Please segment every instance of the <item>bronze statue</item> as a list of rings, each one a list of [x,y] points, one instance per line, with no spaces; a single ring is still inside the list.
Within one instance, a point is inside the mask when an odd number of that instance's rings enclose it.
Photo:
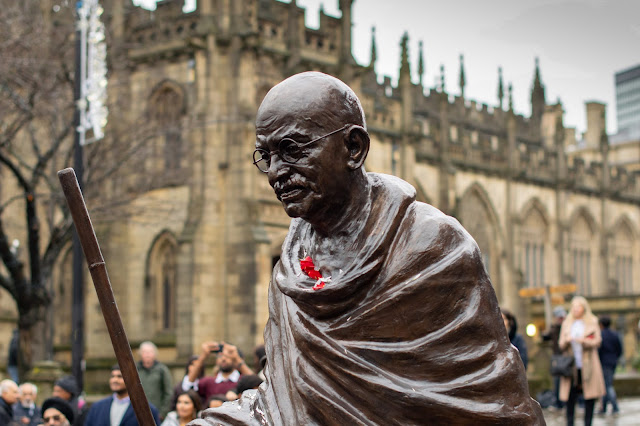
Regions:
[[[363,165],[370,146],[363,110],[355,93],[338,79],[318,72],[306,72],[292,76],[274,87],[266,96],[257,113],[257,138],[254,162],[266,175],[283,207],[292,220],[279,263],[274,268],[269,293],[269,320],[264,334],[267,354],[266,381],[258,391],[245,392],[240,400],[206,412],[193,425],[228,424],[232,425],[485,424],[544,425],[541,408],[529,395],[524,369],[515,348],[511,346],[501,319],[498,303],[475,242],[457,221],[429,205],[415,201],[415,188],[396,177],[365,172]]]

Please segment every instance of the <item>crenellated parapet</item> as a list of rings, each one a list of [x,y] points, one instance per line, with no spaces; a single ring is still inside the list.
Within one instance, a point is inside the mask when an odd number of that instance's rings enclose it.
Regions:
[[[513,113],[510,84],[508,109],[503,109],[499,104],[494,107],[442,91],[442,87],[424,88],[421,82],[411,85],[411,107],[414,123],[409,129],[409,141],[414,147],[417,160],[439,165],[445,158],[455,169],[476,171],[489,175],[508,177],[517,181],[550,187],[560,187],[582,193],[612,197],[640,204],[640,187],[637,182],[638,174],[621,167],[603,167],[603,163],[592,158],[582,158],[578,155],[566,156],[566,148],[576,144],[575,129],[565,128],[563,124],[564,111],[561,103],[542,105],[544,90],[540,78],[539,64],[536,60],[533,100],[536,104],[536,119]],[[379,83],[371,62],[362,78],[362,91],[372,108],[366,111],[372,130],[383,138],[402,137],[394,112],[399,114],[403,103],[407,102],[400,81],[396,87],[388,76]],[[401,57],[401,69],[409,69],[408,57]],[[509,139],[515,140],[511,155]],[[503,90],[498,87],[499,99],[504,95]],[[461,88],[465,84],[463,76],[460,80]],[[596,158],[604,156],[601,152]]]
[[[329,66],[339,64],[341,60],[354,65],[350,52],[351,22],[347,25],[342,21],[351,17],[334,17],[320,10],[319,28],[310,28],[305,25],[306,10],[293,1],[289,3],[272,0],[248,0],[240,2],[227,0],[209,0],[199,1],[195,10],[186,14],[182,10],[184,0],[164,0],[157,3],[157,10],[151,11],[138,7],[130,7],[125,18],[127,31],[125,37],[130,59],[151,59],[171,51],[179,54],[192,49],[204,47],[206,36],[212,36],[217,43],[226,45],[233,36],[245,40],[245,47],[258,48],[266,52],[296,57],[295,62],[322,63]],[[343,45],[349,45],[349,54],[341,53]],[[350,15],[350,11],[343,9],[343,15]],[[344,8],[351,6],[345,3]]]
[[[183,2],[178,0],[165,0],[157,3],[156,11],[149,11],[139,7],[130,8],[124,20],[126,30],[124,43],[129,59],[136,61],[152,60],[159,57],[178,56],[198,48],[203,48],[204,46],[200,38],[201,28],[201,18],[198,10],[185,14],[182,10]]]
[[[591,194],[604,194],[640,202],[637,174],[620,167],[602,167],[606,154],[598,142],[604,127],[604,105],[592,102],[587,107],[593,125],[584,136],[592,152],[587,156],[571,153],[566,149],[576,145],[575,129],[564,128],[562,103],[547,104],[538,60],[536,58],[531,93],[532,115],[527,117],[513,111],[513,85],[503,83],[502,67],[498,68],[496,105],[477,102],[464,96],[468,71],[461,54],[457,94],[445,91],[444,68],[440,66],[439,85],[426,87],[422,78],[426,70],[421,41],[413,75],[408,47],[409,35],[405,33],[400,41],[399,76],[397,83],[385,75],[381,80],[374,69],[378,54],[374,28],[372,34],[370,63],[363,67],[355,63],[351,54],[351,1],[339,1],[341,17],[330,16],[320,9],[318,29],[305,26],[306,10],[294,1],[287,3],[275,0],[202,0],[197,3],[197,9],[188,13],[182,12],[183,0],[162,0],[153,12],[137,7],[126,7],[126,43],[129,58],[135,62],[186,55],[217,45],[227,49],[235,39],[234,48],[253,57],[264,70],[255,83],[262,95],[278,78],[309,69],[320,70],[346,78],[361,95],[370,132],[381,142],[392,144],[392,151],[399,148],[402,153],[409,144],[417,160],[439,165],[446,164],[446,170],[465,169],[551,187],[561,187]],[[283,68],[283,76],[270,73],[274,67]]]

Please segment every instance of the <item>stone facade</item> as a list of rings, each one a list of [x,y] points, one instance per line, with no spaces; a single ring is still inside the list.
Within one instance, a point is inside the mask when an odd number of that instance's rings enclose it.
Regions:
[[[124,323],[132,343],[150,339],[160,344],[164,361],[182,361],[208,339],[227,339],[247,352],[260,342],[267,317],[267,287],[290,222],[264,177],[251,163],[255,137],[254,117],[265,92],[284,78],[305,70],[319,70],[340,77],[356,91],[363,104],[372,141],[366,170],[398,175],[416,187],[419,198],[458,218],[478,242],[501,304],[515,311],[522,323],[544,321],[538,302],[518,297],[521,288],[573,282],[593,302],[597,313],[614,313],[614,324],[626,332],[628,359],[633,356],[640,301],[640,168],[621,163],[608,146],[601,104],[588,104],[589,127],[584,148],[576,149],[575,129],[564,128],[562,104],[546,104],[540,69],[536,63],[531,94],[532,116],[526,117],[513,113],[510,87],[507,96],[500,80],[498,105],[492,107],[449,93],[422,85],[422,52],[418,59],[419,83],[412,82],[406,35],[401,41],[400,76],[396,85],[375,75],[375,38],[370,65],[358,65],[351,55],[351,0],[340,0],[340,19],[320,12],[319,29],[305,28],[304,10],[295,4],[269,0],[199,0],[196,11],[184,14],[181,0],[163,0],[153,12],[132,6],[128,0],[104,0],[111,50],[110,99],[121,102],[109,113],[112,132],[124,123],[142,123],[156,129],[142,158],[103,188],[105,196],[132,194],[121,220],[96,219],[96,226]],[[86,311],[87,359],[109,358],[113,354],[94,290],[88,282]],[[58,288],[70,287],[70,256],[62,257],[56,278]],[[63,346],[68,336],[62,321],[55,342]],[[67,359],[67,352],[59,350],[58,359]]]

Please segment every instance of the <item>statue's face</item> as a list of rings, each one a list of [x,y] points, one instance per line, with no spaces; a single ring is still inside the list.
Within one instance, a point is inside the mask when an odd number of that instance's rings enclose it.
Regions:
[[[293,164],[286,162],[276,153],[272,154],[267,175],[270,183],[289,217],[299,217],[310,222],[329,219],[331,215],[331,207],[343,204],[345,193],[345,184],[349,178],[347,164],[348,152],[344,143],[344,132],[338,132],[303,148],[303,157]],[[274,110],[260,111],[257,120],[257,138],[256,147],[271,152],[278,150],[280,141],[285,138],[289,138],[301,144],[308,142],[334,131],[345,125],[345,123],[329,123],[323,116],[315,120],[302,120],[294,113],[287,113],[285,107]]]

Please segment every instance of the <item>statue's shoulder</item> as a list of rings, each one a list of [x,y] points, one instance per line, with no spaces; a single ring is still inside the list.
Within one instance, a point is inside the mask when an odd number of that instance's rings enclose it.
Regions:
[[[472,237],[457,219],[444,213],[432,205],[422,202],[414,201],[408,209],[405,217],[405,221],[411,224],[412,233],[415,233],[417,238],[429,238],[434,243],[438,240],[451,247],[458,246],[462,244],[466,245],[475,246],[475,241]]]
[[[366,173],[370,184],[374,189],[379,189],[383,192],[387,193],[394,198],[415,201],[416,195],[416,190],[412,185],[402,179],[395,176],[379,173],[370,173]]]
[[[416,190],[411,184],[395,176],[377,173],[368,173],[369,179],[373,187],[382,187],[386,193],[393,195],[386,200],[391,202],[398,201],[408,203],[406,218],[416,225],[413,226],[437,225],[439,232],[452,232],[459,233],[465,238],[468,234],[458,220],[451,216],[447,215],[437,208],[429,204],[422,202],[416,200]]]

